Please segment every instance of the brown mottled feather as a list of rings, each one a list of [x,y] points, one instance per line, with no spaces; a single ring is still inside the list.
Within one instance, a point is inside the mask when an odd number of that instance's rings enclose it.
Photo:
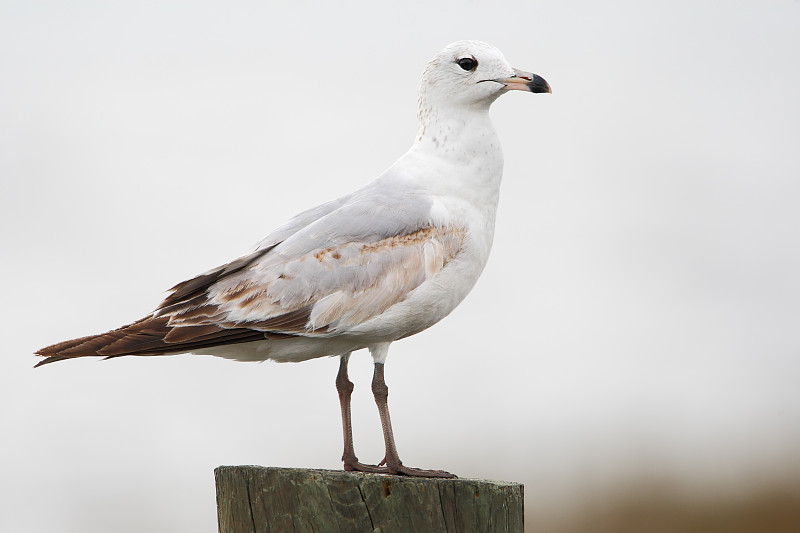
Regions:
[[[267,320],[249,323],[252,327],[262,330],[276,330],[289,333],[300,333],[308,331],[307,325],[312,311],[312,305],[307,307],[278,316]]]
[[[157,311],[157,314],[162,315],[174,313],[187,309],[192,309],[196,307],[205,305],[207,302],[207,293],[202,293],[200,294],[185,300],[176,301],[168,305],[165,305],[166,300],[161,303]],[[167,299],[173,298],[171,294]]]
[[[222,278],[231,274],[241,271],[262,257],[275,246],[262,249],[256,252],[238,259],[234,261],[191,279],[180,283],[171,288],[172,293],[159,305],[158,310],[165,311],[169,307],[176,304],[185,305],[186,301],[198,297],[203,298],[208,288]]]
[[[221,314],[218,306],[211,304],[206,304],[195,307],[187,307],[175,312],[173,316],[180,321],[188,321],[191,323],[199,323],[205,321],[214,321],[213,319],[221,316]]]

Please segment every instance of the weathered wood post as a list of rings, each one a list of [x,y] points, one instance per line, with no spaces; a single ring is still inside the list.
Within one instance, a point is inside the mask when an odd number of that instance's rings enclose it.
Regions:
[[[447,479],[415,478],[311,469],[273,468],[253,466],[221,466],[215,469],[219,533],[301,532],[372,533],[440,532],[519,533],[523,531],[523,484],[469,479]]]

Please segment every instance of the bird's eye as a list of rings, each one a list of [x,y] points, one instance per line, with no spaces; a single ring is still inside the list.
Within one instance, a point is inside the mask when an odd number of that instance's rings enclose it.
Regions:
[[[468,57],[466,58],[462,58],[457,61],[458,65],[465,71],[471,71],[475,69],[478,64],[474,58]]]

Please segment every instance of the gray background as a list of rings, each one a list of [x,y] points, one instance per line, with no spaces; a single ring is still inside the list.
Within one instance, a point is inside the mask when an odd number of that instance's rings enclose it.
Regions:
[[[4,1],[0,6],[0,242],[4,353],[0,361],[0,527],[3,531],[116,532],[216,531],[212,468],[223,463],[340,469],[341,437],[333,358],[294,365],[246,364],[197,356],[74,361],[32,370],[34,349],[62,340],[112,329],[149,313],[171,285],[243,254],[270,230],[301,210],[361,186],[401,156],[415,136],[418,78],[428,60],[448,42],[466,38],[490,41],[516,66],[545,76],[554,95],[508,94],[491,111],[507,157],[493,256],[480,282],[461,307],[437,327],[392,346],[386,369],[398,448],[406,464],[526,483],[526,509],[535,516],[554,514],[630,483],[672,484],[690,493],[729,493],[797,480],[800,473],[800,249],[800,3],[796,1],[726,2],[597,2],[371,3],[43,2]],[[362,351],[353,357],[355,449],[362,460],[376,462],[383,453],[377,414],[369,391],[370,359]]]

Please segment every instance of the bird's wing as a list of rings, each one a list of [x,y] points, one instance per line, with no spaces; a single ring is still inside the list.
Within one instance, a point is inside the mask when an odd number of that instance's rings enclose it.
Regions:
[[[68,341],[39,350],[37,354],[48,357],[39,364],[71,358],[95,355],[108,357],[188,352],[197,349],[291,335],[328,336],[378,316],[442,270],[462,250],[467,228],[449,224],[434,224],[430,219],[431,200],[411,193],[394,191],[384,185],[380,187],[368,187],[352,195],[303,213],[265,239],[255,252],[175,286],[153,315],[108,333]]]
[[[347,203],[353,195],[349,194],[307,210],[300,213],[281,226],[276,229],[261,241],[257,244],[256,250],[261,250],[267,248],[271,248],[287,239],[310,224],[341,207]]]
[[[352,195],[348,195],[307,210],[297,215],[271,233],[257,244],[255,251],[226,264],[206,272],[172,287],[169,295],[159,306],[159,310],[190,300],[195,297],[203,295],[209,287],[221,279],[245,268],[264,256],[276,246],[311,224],[339,208],[346,203]]]
[[[395,304],[405,299],[415,289],[434,276],[457,256],[462,247],[466,233],[464,228],[449,226],[426,226],[407,233],[402,233],[376,240],[358,239],[341,244],[323,245],[304,253],[285,257],[275,248],[245,267],[221,278],[202,294],[164,308],[158,312],[169,317],[169,325],[176,328],[166,337],[188,334],[181,331],[184,326],[212,326],[230,329],[244,328],[272,333],[296,335],[329,335],[362,323],[382,313]]]
[[[459,253],[464,243],[467,228],[445,224],[434,224],[430,217],[432,201],[426,197],[380,184],[357,191],[339,206],[278,243],[197,278],[178,285],[157,311],[157,315],[169,317],[169,325],[177,327],[173,335],[180,335],[177,326],[215,326],[232,329],[245,328],[274,333],[297,335],[330,335],[361,323],[382,313],[436,274]]]

